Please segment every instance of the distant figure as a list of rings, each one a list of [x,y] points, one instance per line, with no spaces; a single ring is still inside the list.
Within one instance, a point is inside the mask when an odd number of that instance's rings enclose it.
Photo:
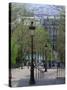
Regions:
[[[49,68],[51,68],[51,63],[49,63]]]
[[[29,70],[29,62],[27,62],[27,66]]]
[[[45,67],[45,62],[44,64],[44,69]]]
[[[60,62],[57,63],[57,68],[60,68]]]

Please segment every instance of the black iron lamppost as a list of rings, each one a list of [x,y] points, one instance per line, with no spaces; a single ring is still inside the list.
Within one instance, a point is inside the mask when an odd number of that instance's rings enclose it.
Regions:
[[[47,72],[47,47],[48,47],[46,43],[45,45],[45,72]]]
[[[35,29],[35,25],[34,27],[33,22],[31,22],[31,26],[30,24],[29,28],[31,32],[30,35],[31,33],[31,64],[30,77],[30,83],[31,85],[35,84],[34,73],[34,66],[33,53],[33,38]]]

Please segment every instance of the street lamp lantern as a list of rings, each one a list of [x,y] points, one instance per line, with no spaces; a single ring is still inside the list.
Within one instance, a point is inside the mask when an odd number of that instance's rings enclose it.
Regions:
[[[29,27],[31,36],[34,36],[35,26],[33,25],[33,21],[32,21],[30,26]]]
[[[35,84],[34,73],[34,66],[33,53],[33,39],[35,27],[33,24],[33,21],[32,21],[30,26],[29,26],[31,37],[31,63],[30,76],[30,83],[31,85]]]

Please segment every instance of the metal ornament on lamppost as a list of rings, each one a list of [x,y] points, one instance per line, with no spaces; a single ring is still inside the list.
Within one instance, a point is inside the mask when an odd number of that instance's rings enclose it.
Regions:
[[[45,72],[47,72],[47,47],[48,47],[46,43],[45,45]]]
[[[35,84],[34,73],[34,66],[33,53],[33,35],[34,37],[35,26],[33,25],[33,21],[32,21],[30,26],[29,26],[31,37],[31,63],[30,76],[30,82],[29,82],[31,85]]]

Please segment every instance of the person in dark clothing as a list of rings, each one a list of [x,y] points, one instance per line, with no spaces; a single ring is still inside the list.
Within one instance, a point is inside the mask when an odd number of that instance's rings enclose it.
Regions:
[[[57,68],[60,68],[60,62],[57,63]]]

